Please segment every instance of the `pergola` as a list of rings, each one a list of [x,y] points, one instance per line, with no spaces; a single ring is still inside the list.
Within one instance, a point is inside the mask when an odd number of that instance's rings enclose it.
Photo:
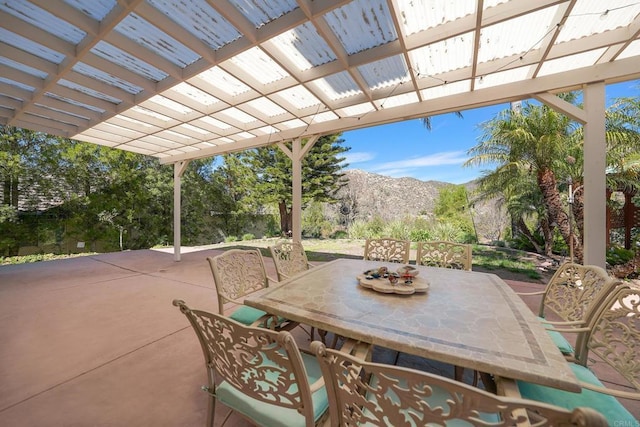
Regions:
[[[180,178],[190,160],[277,143],[293,159],[293,237],[300,240],[301,178],[300,161],[319,135],[530,98],[538,99],[585,125],[585,263],[605,265],[605,84],[640,78],[640,2],[631,0],[120,0],[3,0],[0,4],[0,123],[158,157],[161,163],[174,165],[175,189],[174,243],[176,260],[180,260]],[[554,95],[560,91],[583,89],[585,108],[579,109]],[[292,151],[282,143],[292,141]]]

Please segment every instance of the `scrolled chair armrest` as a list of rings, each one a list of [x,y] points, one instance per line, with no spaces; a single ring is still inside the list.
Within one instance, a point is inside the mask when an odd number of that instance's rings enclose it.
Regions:
[[[535,292],[516,292],[516,295],[523,296],[530,296],[543,295],[545,291],[537,291]]]
[[[540,319],[541,322],[546,325],[557,326],[583,326],[587,323],[583,321],[582,320],[572,321],[552,321],[544,319]]]

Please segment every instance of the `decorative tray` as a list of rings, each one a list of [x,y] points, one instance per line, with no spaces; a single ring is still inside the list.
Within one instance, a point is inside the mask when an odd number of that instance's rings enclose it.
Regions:
[[[416,277],[418,273],[413,267],[409,266],[399,268],[397,273],[388,273],[385,267],[378,270],[371,270],[367,271],[362,274],[357,276],[358,284],[363,287],[368,288],[381,293],[393,293],[405,295],[413,294],[417,292],[425,292],[429,289],[429,284],[427,280],[422,278]]]

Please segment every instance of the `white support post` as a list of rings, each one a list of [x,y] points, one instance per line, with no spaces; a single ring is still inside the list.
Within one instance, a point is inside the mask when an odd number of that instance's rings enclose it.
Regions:
[[[604,268],[606,263],[606,146],[605,123],[605,86],[603,82],[586,85],[583,90],[584,98],[584,109],[587,115],[587,119],[584,129],[584,259],[584,264],[598,265]]]
[[[292,240],[295,242],[301,242],[301,220],[302,198],[302,171],[301,167],[302,159],[301,155],[302,149],[302,142],[300,137],[292,141]]]
[[[302,199],[302,171],[301,164],[304,157],[316,143],[320,136],[316,135],[310,137],[303,147],[301,137],[292,141],[292,150],[289,150],[284,143],[277,143],[278,146],[292,161],[292,240],[296,242],[301,242],[301,221]]]
[[[181,261],[181,178],[185,171],[190,161],[182,161],[174,164],[174,197],[173,201],[174,207],[174,261]]]

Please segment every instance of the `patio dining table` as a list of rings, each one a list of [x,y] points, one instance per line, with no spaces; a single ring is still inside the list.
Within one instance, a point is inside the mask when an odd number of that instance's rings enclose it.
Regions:
[[[246,297],[245,304],[280,316],[352,339],[514,380],[523,380],[570,391],[580,391],[578,382],[565,359],[527,305],[504,281],[494,274],[421,266],[416,266],[421,284],[428,283],[427,292],[416,292],[411,295],[382,292],[361,285],[358,278],[366,271],[386,267],[391,273],[400,268],[400,264],[350,259],[339,259],[315,267],[283,282]],[[402,278],[397,286],[405,286]]]

